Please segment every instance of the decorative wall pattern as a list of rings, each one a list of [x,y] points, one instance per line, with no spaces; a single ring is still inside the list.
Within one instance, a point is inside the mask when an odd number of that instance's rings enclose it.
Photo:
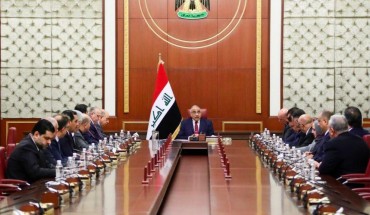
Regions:
[[[349,106],[357,106],[362,110],[364,117],[370,118],[370,47],[370,18],[370,2],[365,0],[284,0],[284,12],[283,71],[283,106],[288,107],[296,106],[302,108],[311,114],[316,115],[325,108],[339,113]]]
[[[1,0],[1,117],[8,118],[33,118],[49,116],[64,110],[73,108],[78,103],[84,103],[90,106],[102,106],[102,58],[102,29],[103,18],[102,14],[103,0],[86,0],[82,1],[68,0]]]

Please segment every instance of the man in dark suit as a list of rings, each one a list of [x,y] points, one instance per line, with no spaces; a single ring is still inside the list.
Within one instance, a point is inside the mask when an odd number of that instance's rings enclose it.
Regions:
[[[292,133],[287,139],[286,137],[285,143],[289,144],[290,147],[294,147],[293,146],[297,147],[300,140],[304,138],[305,137],[305,133],[301,132],[301,129],[299,125],[298,120],[301,115],[305,114],[304,110],[297,108],[295,108],[289,115],[289,125],[291,128],[293,132]]]
[[[96,144],[100,142],[98,141],[103,139],[103,138],[99,133],[95,125],[96,124],[98,123],[101,117],[101,113],[100,108],[96,107],[92,107],[90,110],[89,114],[90,120],[91,118],[90,126],[89,130],[86,132],[82,134],[85,140],[90,144],[94,143]]]
[[[212,122],[206,119],[202,118],[201,119],[201,114],[200,107],[196,105],[193,105],[190,110],[190,113],[191,117],[181,122],[180,129],[179,133],[177,137],[179,139],[188,139],[188,137],[194,135],[196,136],[200,134],[204,134],[208,136],[214,135],[214,131]]]
[[[311,116],[307,114],[302,114],[298,119],[298,123],[300,128],[300,132],[303,134],[299,140],[297,145],[296,146],[296,147],[300,147],[307,146],[312,143],[314,139],[314,135],[312,132],[312,123],[313,121]]]
[[[351,106],[347,108],[346,108],[344,112],[344,116],[345,116],[348,122],[349,128],[349,132],[351,133],[359,136],[362,137],[365,135],[370,134],[368,133],[370,132],[362,127],[362,123],[363,119],[362,118],[362,114],[360,110],[356,107]]]
[[[342,115],[333,115],[329,121],[329,131],[331,139],[325,146],[325,154],[321,163],[315,162],[315,163],[319,170],[320,174],[327,174],[337,178],[342,175],[346,174],[355,173],[364,173],[366,169],[370,154],[369,149],[367,145],[361,137],[355,135],[348,132],[348,124],[346,118]]]
[[[73,136],[76,131],[78,130],[79,126],[78,117],[77,112],[76,112],[72,110],[66,110],[61,113],[66,115],[71,119],[67,127],[68,130],[65,136],[59,139],[60,149],[61,147],[62,156],[63,160],[68,160],[68,157],[72,157],[73,155],[74,149],[76,148]]]
[[[318,141],[316,143],[314,147],[311,151],[312,152],[308,152],[307,157],[309,158],[313,158],[315,161],[320,162],[322,161],[324,154],[324,147],[329,140],[330,140],[329,129],[329,121],[330,117],[334,114],[330,111],[324,110],[319,115],[317,120],[321,129],[324,134],[322,138]]]
[[[287,136],[289,136],[292,131],[292,130],[289,125],[288,116],[288,110],[287,108],[283,108],[279,110],[277,117],[279,122],[284,125],[283,129],[281,137],[282,137],[283,141],[285,141]]]
[[[32,130],[30,134],[28,135],[18,144],[9,158],[6,173],[7,178],[24,180],[31,183],[43,178],[55,178],[55,169],[49,168],[48,169],[43,156],[41,150],[47,147],[50,143],[54,136],[55,129],[53,125],[48,120],[42,119],[36,123]]]
[[[58,124],[58,130],[56,133],[55,137],[51,142],[51,143],[48,148],[44,149],[49,151],[53,156],[54,160],[50,159],[49,158],[49,162],[52,162],[55,166],[57,160],[61,160],[64,166],[66,164],[67,160],[68,159],[63,159],[61,147],[59,140],[65,136],[67,132],[67,126],[70,121],[69,117],[63,114],[59,114],[55,116],[54,117]]]
[[[108,137],[103,131],[103,127],[105,127],[109,122],[109,115],[108,111],[107,111],[103,109],[101,109],[101,118],[99,119],[98,123],[95,124],[95,126],[100,136],[104,138],[108,138]]]

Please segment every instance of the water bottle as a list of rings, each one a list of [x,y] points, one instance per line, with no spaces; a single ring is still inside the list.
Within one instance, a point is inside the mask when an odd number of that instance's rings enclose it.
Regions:
[[[63,166],[61,162],[61,160],[57,160],[57,163],[55,169],[56,170],[55,181],[59,183],[62,181],[63,173]]]
[[[69,156],[68,159],[67,164],[67,168],[68,174],[65,176],[68,177],[73,174],[72,173],[72,172],[74,168],[74,162],[73,157]]]
[[[86,169],[86,165],[87,167],[86,163],[86,159],[87,161],[86,156],[86,148],[83,148],[83,151],[81,153],[80,159],[82,162],[83,169]]]
[[[124,130],[121,130],[120,132],[120,136],[121,140],[124,140],[125,137]]]
[[[315,170],[316,168],[314,164],[314,160],[313,159],[309,159],[309,163],[311,168],[310,171],[310,179],[313,181],[315,181]]]
[[[127,131],[127,135],[126,138],[128,139],[132,138],[131,137],[130,131]]]

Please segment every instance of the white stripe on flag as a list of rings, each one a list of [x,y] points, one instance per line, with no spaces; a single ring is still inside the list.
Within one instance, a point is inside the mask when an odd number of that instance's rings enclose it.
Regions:
[[[146,139],[148,140],[150,139],[152,135],[152,131],[156,129],[170,109],[175,102],[175,97],[173,93],[172,89],[169,83],[168,81],[166,85],[156,99],[151,109],[149,122]]]

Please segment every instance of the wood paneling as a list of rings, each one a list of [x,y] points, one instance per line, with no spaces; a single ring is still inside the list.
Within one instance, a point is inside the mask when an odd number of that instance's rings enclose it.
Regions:
[[[167,44],[157,37],[154,34],[147,26],[143,19],[130,19],[130,70],[139,68],[152,69],[156,71],[158,60],[158,53],[162,53],[163,59],[167,59]],[[167,32],[167,21],[163,19],[157,19],[153,21],[155,21],[160,28]]]

